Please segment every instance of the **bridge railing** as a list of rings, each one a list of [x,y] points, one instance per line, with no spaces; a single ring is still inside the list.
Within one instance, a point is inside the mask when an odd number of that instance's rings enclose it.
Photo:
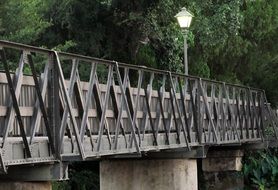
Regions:
[[[0,41],[0,54],[3,72],[0,76],[0,100],[1,146],[3,164],[17,164],[19,159],[23,162],[32,161],[42,162],[54,159],[88,159],[111,155],[140,153],[144,151],[184,148],[185,152],[196,146],[226,144],[237,144],[261,141],[266,137],[265,132],[269,122],[273,125],[272,132],[277,135],[275,124],[270,118],[270,110],[263,90],[204,79],[136,65],[131,65],[84,56],[54,51],[10,42]]]

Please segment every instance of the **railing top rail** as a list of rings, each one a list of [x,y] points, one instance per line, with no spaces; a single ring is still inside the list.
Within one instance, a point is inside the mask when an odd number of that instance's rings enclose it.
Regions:
[[[147,72],[151,72],[157,74],[163,75],[167,75],[171,72],[172,76],[181,77],[186,77],[190,79],[200,80],[212,83],[223,84],[239,88],[246,89],[254,90],[264,92],[264,90],[257,88],[247,86],[238,84],[227,83],[225,82],[202,78],[195,76],[190,75],[186,75],[181,73],[172,72],[144,66],[138,65],[133,65],[125,63],[109,60],[87,56],[82,55],[78,54],[63,52],[59,52],[58,50],[58,54],[62,57],[69,59],[77,59],[90,62],[94,61],[95,62],[103,64],[109,65],[118,63],[119,67],[129,68],[130,69],[141,70]],[[0,40],[0,48],[3,47],[16,49],[20,50],[24,50],[36,53],[47,54],[51,54],[55,52],[55,50],[51,50],[46,48],[38,47],[33,46],[19,43],[2,40]]]

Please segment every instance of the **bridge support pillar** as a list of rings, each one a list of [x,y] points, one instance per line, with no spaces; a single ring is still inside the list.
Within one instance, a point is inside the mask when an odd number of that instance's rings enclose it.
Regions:
[[[207,190],[230,190],[243,189],[244,185],[244,179],[240,172],[242,168],[242,164],[243,150],[215,150],[213,151],[209,151],[207,157],[202,160],[202,168],[204,176],[205,185]]]
[[[12,182],[0,182],[0,190],[52,190],[52,187],[51,182],[14,182],[10,181]]]
[[[103,190],[167,190],[171,189],[180,190],[188,190],[186,189],[194,190],[198,190],[197,177],[197,164],[196,159],[152,159],[150,160],[106,160],[100,162],[100,189]]]

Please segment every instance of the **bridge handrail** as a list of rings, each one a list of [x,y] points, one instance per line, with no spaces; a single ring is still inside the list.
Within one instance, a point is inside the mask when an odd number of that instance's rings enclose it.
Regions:
[[[63,52],[0,40],[0,61],[4,63],[5,77],[1,76],[0,87],[2,95],[0,97],[0,122],[4,121],[0,139],[0,165],[19,163],[18,159],[5,161],[1,164],[1,160],[9,160],[8,154],[1,156],[8,146],[14,146],[18,144],[24,148],[22,157],[24,161],[37,158],[32,150],[35,144],[42,144],[49,155],[42,159],[75,159],[80,157],[85,159],[118,154],[133,154],[151,150],[180,149],[189,150],[193,147],[206,145],[237,144],[263,141],[267,136],[265,129],[271,124],[274,135],[278,136],[276,125],[278,123],[267,101],[264,90],[241,85],[222,82],[138,65],[134,65]],[[20,51],[20,60],[16,72],[12,73],[5,55],[5,49],[15,49]],[[46,55],[45,68],[42,73],[37,73],[33,59],[33,53]],[[85,81],[80,80],[78,63],[86,65],[89,75]],[[24,64],[29,64],[32,74],[31,76],[25,76],[23,72]],[[98,66],[105,65],[105,72],[98,72]],[[31,123],[30,132],[26,134],[26,123]],[[15,130],[15,135],[22,137],[22,141],[18,138],[8,135]],[[68,66],[68,76],[66,79],[63,66]],[[46,129],[39,133],[40,137],[36,133],[38,127]],[[103,75],[104,85],[99,82],[99,75]],[[21,110],[30,110],[25,115],[21,117]],[[131,84],[131,77],[137,78],[133,80],[138,84]],[[33,80],[26,85],[22,83],[26,80]],[[152,85],[155,79],[156,84]],[[10,145],[10,141],[15,143]],[[135,70],[136,74],[132,76]]]
[[[70,58],[77,58],[81,60],[88,61],[94,61],[100,63],[105,64],[116,65],[114,64],[118,63],[119,67],[134,69],[136,69],[148,72],[152,72],[158,74],[163,74],[168,75],[169,71],[139,65],[129,64],[116,61],[109,60],[98,58],[87,56],[72,53],[64,52],[57,51],[58,54],[63,57]],[[47,49],[48,48],[37,47],[29,45],[13,42],[2,40],[0,40],[0,47],[2,46],[3,47],[14,48],[19,50],[23,50],[41,53],[46,54],[50,54],[48,53],[54,54],[55,50]],[[191,79],[200,79],[204,81],[216,83],[224,84],[241,88],[254,90],[263,91],[265,91],[264,90],[257,88],[243,85],[239,84],[234,84],[227,82],[219,81],[211,79],[202,78],[195,76],[182,74],[184,73],[171,72],[172,75],[175,76],[187,77]]]

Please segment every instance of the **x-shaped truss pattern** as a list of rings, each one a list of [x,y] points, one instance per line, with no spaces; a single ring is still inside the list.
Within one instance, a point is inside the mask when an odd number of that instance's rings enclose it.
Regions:
[[[122,154],[139,154],[143,151],[184,148],[188,152],[193,146],[228,144],[239,144],[249,142],[261,141],[268,137],[265,131],[268,126],[272,126],[273,135],[277,137],[277,117],[268,104],[264,91],[257,89],[215,81],[139,66],[120,63],[78,55],[54,51],[10,42],[0,41],[0,57],[2,73],[0,73],[0,117],[1,131],[0,165],[5,173],[7,165],[29,162],[45,162],[58,159],[63,160],[73,159],[82,160]]]

